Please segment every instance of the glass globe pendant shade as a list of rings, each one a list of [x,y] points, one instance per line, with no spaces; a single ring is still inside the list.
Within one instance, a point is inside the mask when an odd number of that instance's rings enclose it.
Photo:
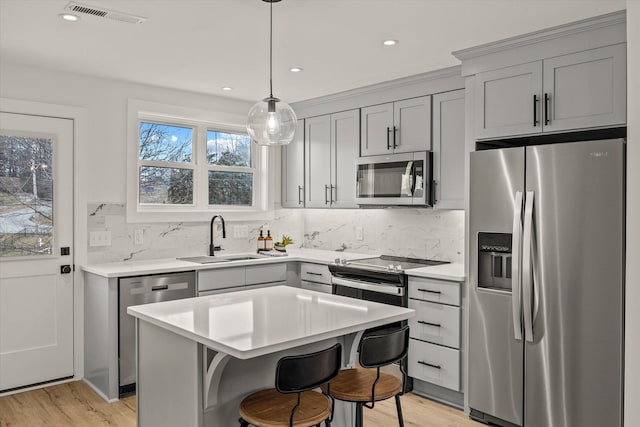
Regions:
[[[297,118],[295,113],[291,107],[286,103],[272,97],[268,97],[257,103],[249,110],[247,121],[247,131],[250,137],[260,145],[282,145],[289,144],[292,140],[295,134]]]

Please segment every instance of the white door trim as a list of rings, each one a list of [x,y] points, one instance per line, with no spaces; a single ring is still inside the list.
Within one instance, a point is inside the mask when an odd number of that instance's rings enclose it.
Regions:
[[[87,109],[82,107],[46,103],[6,98],[0,98],[0,111],[5,112],[69,119],[73,120],[74,141],[73,146],[73,166],[74,170],[73,185],[73,208],[74,222],[73,229],[74,261],[76,265],[86,264],[87,254],[87,223],[86,219],[87,195],[86,185],[89,167],[88,163],[89,155],[88,145],[89,141],[88,114]],[[84,285],[83,276],[79,268],[75,269],[74,277],[74,380],[81,379],[84,375]]]

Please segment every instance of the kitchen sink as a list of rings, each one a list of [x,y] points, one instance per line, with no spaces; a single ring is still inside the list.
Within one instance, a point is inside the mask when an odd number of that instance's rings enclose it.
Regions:
[[[255,259],[260,259],[264,258],[264,256],[248,254],[244,254],[242,255],[216,256],[207,256],[185,257],[180,257],[175,259],[179,260],[191,262],[200,264],[219,263],[223,262],[240,261]]]

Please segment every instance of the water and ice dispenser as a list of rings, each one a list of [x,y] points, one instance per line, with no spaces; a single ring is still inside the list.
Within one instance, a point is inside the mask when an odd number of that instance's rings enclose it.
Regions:
[[[512,234],[508,233],[500,233],[478,232],[478,288],[485,288],[511,291],[512,287],[512,281],[511,277],[512,267]]]

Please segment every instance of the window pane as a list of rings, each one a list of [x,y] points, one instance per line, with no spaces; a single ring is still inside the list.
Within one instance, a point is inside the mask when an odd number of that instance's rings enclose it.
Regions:
[[[45,138],[9,135],[3,133],[0,137],[0,257],[52,254],[53,234],[53,140]]]
[[[139,202],[153,204],[193,204],[193,170],[183,169],[142,166],[139,171],[140,175]]]
[[[243,205],[252,206],[253,182],[253,173],[236,172],[209,171],[209,205]]]
[[[209,165],[232,166],[251,167],[251,138],[247,135],[220,132],[218,131],[207,131],[207,161]]]
[[[188,163],[192,161],[192,139],[193,129],[188,127],[182,127],[143,122],[140,122],[139,159],[145,160]]]

